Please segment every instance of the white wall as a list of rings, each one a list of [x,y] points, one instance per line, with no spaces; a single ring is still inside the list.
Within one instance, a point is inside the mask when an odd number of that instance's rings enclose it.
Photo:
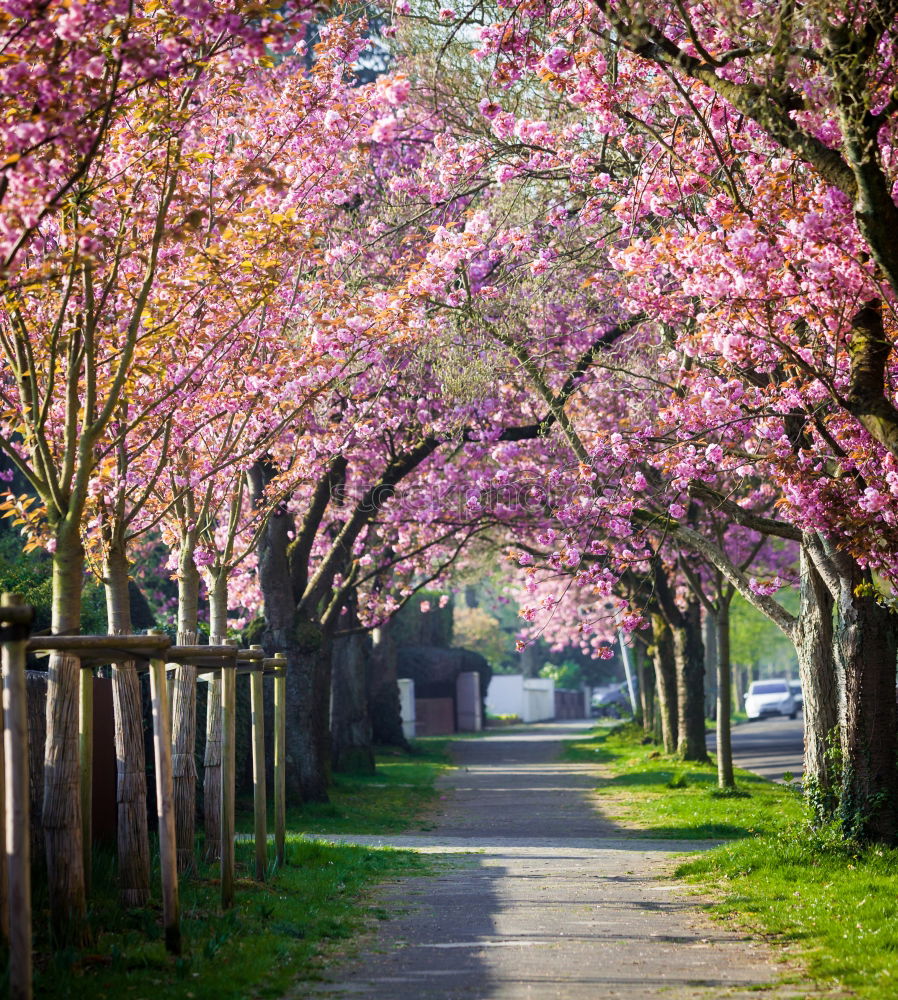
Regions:
[[[516,715],[522,718],[524,710],[523,675],[515,675],[495,674],[491,678],[486,697],[486,703],[487,711],[493,715],[499,716],[508,715]]]
[[[400,706],[403,734],[407,740],[414,740],[416,733],[415,688],[413,680],[401,678],[397,681],[400,694]]]
[[[516,715],[525,722],[545,721],[554,718],[554,681],[550,679],[536,678],[526,678],[518,674],[512,675],[496,674],[491,679],[486,698],[487,710],[493,715]]]
[[[555,717],[554,690],[554,681],[550,679],[538,678],[530,678],[524,681],[524,689],[525,701],[523,718],[525,722],[533,722],[550,720]]]

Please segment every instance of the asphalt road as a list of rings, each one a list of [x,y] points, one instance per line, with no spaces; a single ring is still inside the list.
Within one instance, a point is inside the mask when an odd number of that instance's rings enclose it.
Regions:
[[[795,721],[781,716],[735,725],[732,734],[734,761],[737,767],[752,771],[774,781],[781,781],[785,773],[790,772],[797,777],[803,772],[803,719],[800,713]],[[714,751],[716,742],[713,735],[709,734],[709,749]]]

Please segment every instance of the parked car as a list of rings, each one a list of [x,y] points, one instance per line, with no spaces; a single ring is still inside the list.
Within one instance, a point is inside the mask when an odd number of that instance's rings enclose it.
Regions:
[[[783,678],[752,682],[745,698],[745,708],[749,720],[757,719],[774,715],[787,716],[794,719],[797,713],[797,706],[788,682]]]
[[[591,716],[601,718],[620,718],[631,713],[629,698],[624,685],[614,685],[603,688],[594,689],[591,702]]]
[[[803,711],[803,693],[800,682],[796,681],[789,681],[788,684],[791,693],[796,704],[797,709]]]

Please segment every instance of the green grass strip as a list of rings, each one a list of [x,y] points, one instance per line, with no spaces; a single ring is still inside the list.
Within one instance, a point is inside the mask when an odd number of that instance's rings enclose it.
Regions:
[[[711,914],[749,933],[771,935],[787,946],[789,957],[800,961],[814,980],[824,987],[848,987],[862,1000],[893,1000],[898,994],[898,851],[847,843],[834,828],[812,829],[802,801],[793,789],[773,784],[746,772],[737,772],[740,796],[723,798],[714,794],[715,768],[687,763],[659,754],[655,746],[641,744],[642,733],[630,725],[603,731],[568,748],[569,759],[602,763],[607,775],[598,786],[598,803],[602,812],[642,836],[726,839],[730,842],[685,861],[673,874],[712,896]]]
[[[570,743],[564,754],[568,760],[602,764],[606,773],[597,786],[600,810],[607,818],[647,837],[669,839],[733,839],[773,833],[781,828],[784,821],[797,821],[803,813],[800,799],[794,791],[744,771],[737,771],[737,794],[721,794],[717,789],[716,767],[712,764],[684,762],[661,753],[656,745],[642,743],[642,731],[631,724],[610,728],[601,728],[584,740]]]
[[[46,888],[38,881],[35,886],[36,942],[35,996],[48,1000],[241,1000],[282,996],[295,982],[319,978],[327,958],[346,948],[371,920],[389,915],[370,903],[369,890],[388,880],[431,874],[440,868],[439,859],[413,852],[327,844],[297,836],[316,833],[390,834],[421,827],[439,795],[434,781],[449,766],[444,742],[434,741],[410,755],[387,751],[379,755],[375,775],[338,775],[330,804],[311,804],[289,811],[287,865],[262,884],[252,881],[253,846],[250,840],[238,841],[236,906],[225,914],[219,911],[218,866],[202,866],[197,877],[181,880],[182,930],[186,954],[174,959],[164,951],[158,897],[146,909],[124,913],[118,905],[113,853],[96,850],[89,919],[95,937],[90,949],[50,952],[45,934]],[[152,879],[158,894],[158,866]]]

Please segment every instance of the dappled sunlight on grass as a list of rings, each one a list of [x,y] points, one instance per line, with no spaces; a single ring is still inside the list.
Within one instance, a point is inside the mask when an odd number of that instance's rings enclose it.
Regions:
[[[738,796],[721,796],[717,791],[717,778],[715,765],[687,762],[665,755],[654,744],[642,744],[642,731],[630,724],[611,729],[598,729],[591,739],[571,743],[564,752],[567,760],[599,763],[605,772],[596,784],[597,805],[604,816],[645,836],[669,839],[733,839],[771,832],[779,827],[784,819],[797,819],[801,811],[800,799],[794,790],[773,784],[749,772],[737,771]]]
[[[288,809],[287,820],[288,830],[306,833],[342,833],[365,834],[396,833],[411,829],[428,828],[427,818],[438,798],[435,783],[439,775],[451,767],[446,749],[446,739],[413,748],[412,755],[386,747],[377,755],[375,774],[335,774],[329,803],[307,803]],[[252,802],[247,800],[242,802],[238,818],[238,829],[245,833],[252,830]]]
[[[195,879],[181,879],[182,929],[186,954],[177,959],[165,954],[158,899],[148,909],[124,914],[118,907],[113,857],[97,854],[90,915],[95,937],[89,952],[66,951],[38,960],[34,995],[49,1000],[120,1000],[170,1000],[240,1000],[282,996],[297,979],[314,979],[324,967],[325,959],[383,911],[364,902],[365,891],[386,879],[433,872],[435,862],[414,852],[330,844],[305,838],[308,833],[385,834],[422,826],[437,797],[435,781],[449,766],[444,740],[410,754],[386,750],[378,756],[374,775],[336,775],[329,804],[310,803],[288,810],[287,865],[262,885],[251,880],[253,845],[247,838],[237,842],[237,903],[230,912],[219,912],[218,866],[202,866]],[[252,830],[252,802],[242,801],[237,829]],[[36,954],[49,956],[48,942],[37,940]],[[37,894],[35,912],[47,905]]]
[[[178,959],[165,954],[157,900],[151,908],[124,914],[118,909],[112,862],[98,865],[100,875],[92,897],[91,917],[96,939],[89,952],[63,951],[37,962],[35,996],[51,1000],[65,998],[99,1000],[118,998],[192,1000],[235,1000],[281,996],[297,978],[315,978],[324,967],[324,958],[379,913],[360,903],[360,896],[371,886],[391,877],[429,872],[429,862],[413,852],[325,844],[288,836],[287,865],[262,885],[251,881],[252,844],[237,844],[238,878],[235,908],[221,914],[216,867],[202,867],[196,880],[182,880],[182,928],[186,952]],[[47,953],[39,941],[38,955]]]
[[[772,834],[720,848],[682,865],[676,874],[715,890],[719,900],[714,907],[715,914],[755,931],[762,929],[790,943],[791,952],[802,959],[815,979],[840,981],[865,1000],[892,1000],[898,993],[898,851],[879,848],[862,848],[843,843],[833,831],[812,832],[802,823],[785,824]]]
[[[687,763],[661,753],[656,746],[642,743],[642,732],[629,724],[612,731],[604,730],[567,748],[567,759],[596,762],[604,772],[597,784],[596,801],[603,814],[642,836],[686,839],[706,838],[736,841],[704,852],[681,865],[675,873],[716,896],[710,912],[752,934],[771,933],[789,944],[790,954],[806,963],[811,976],[828,985],[838,981],[864,1000],[892,1000],[898,993],[898,851],[847,844],[835,829],[812,830],[798,791],[737,770],[738,796],[717,793],[715,766]]]

